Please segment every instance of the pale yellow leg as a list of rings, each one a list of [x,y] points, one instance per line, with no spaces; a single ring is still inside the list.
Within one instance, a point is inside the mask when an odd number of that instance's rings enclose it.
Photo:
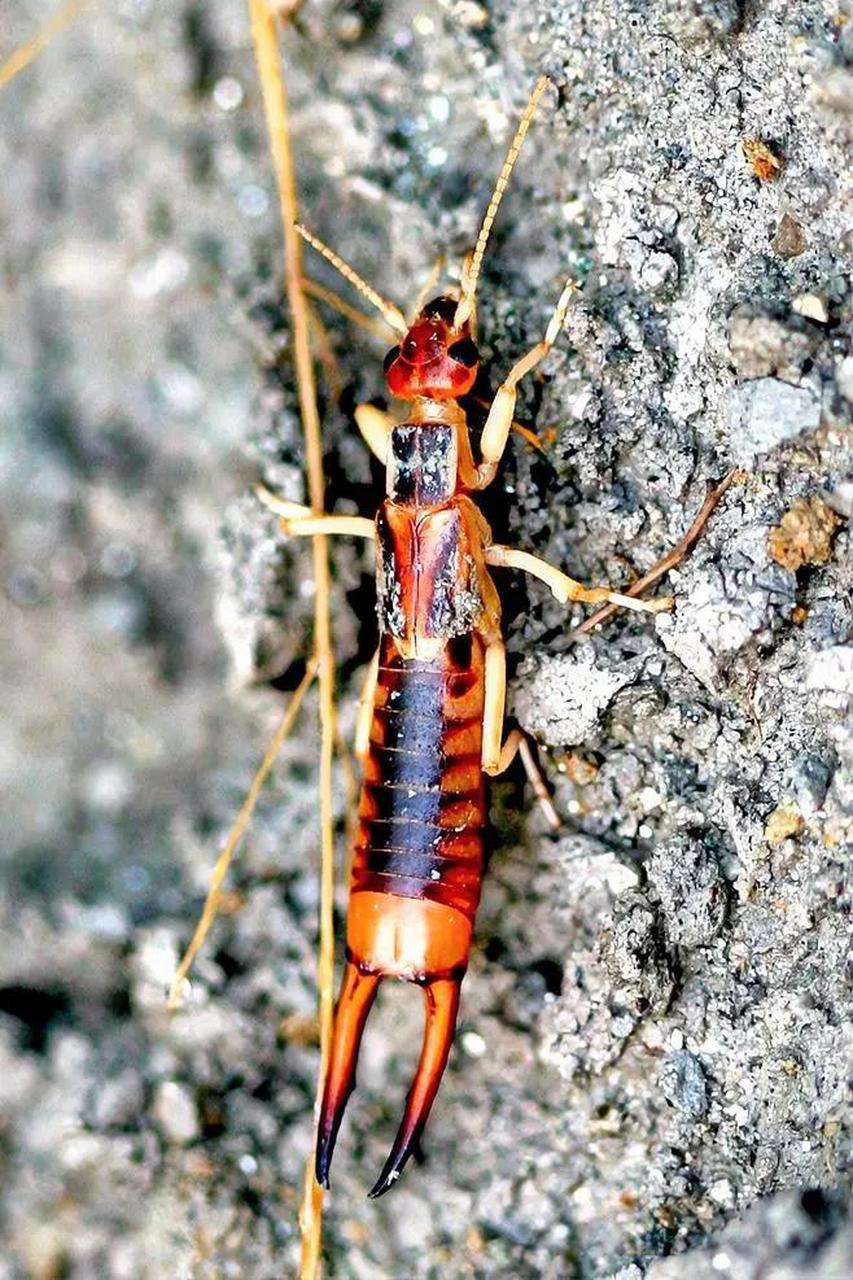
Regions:
[[[482,738],[482,766],[485,773],[495,775],[501,771],[500,761],[506,696],[506,670],[505,647],[501,639],[496,639],[487,645],[485,652],[483,733]]]
[[[704,501],[689,529],[676,545],[647,572],[625,589],[630,596],[641,595],[646,588],[654,585],[663,576],[681,563],[692,550],[712,513],[733,482],[743,483],[748,473],[732,468],[719,484],[709,486]],[[613,614],[618,606],[606,605],[588,617],[568,633],[566,638],[573,640],[593,630]]]
[[[331,290],[307,276],[303,276],[301,282],[304,292],[327,303],[345,317],[369,331],[381,341],[387,342],[387,327],[379,321],[355,308]]]
[[[396,424],[394,418],[385,411],[371,404],[367,403],[356,407],[354,416],[358,427],[367,445],[377,458],[384,464],[387,459],[388,445],[391,432]]]
[[[373,521],[366,517],[342,515],[326,515],[318,516],[311,515],[294,519],[284,518],[279,522],[283,533],[292,536],[310,536],[315,534],[340,535],[370,539],[375,538],[375,526]]]
[[[568,279],[547,328],[545,337],[514,365],[509,374],[497,391],[488,414],[481,438],[482,461],[477,469],[477,487],[484,487],[492,481],[505,448],[514,420],[518,382],[538,365],[551,349],[563,326],[571,297],[577,288],[575,281]]]
[[[502,745],[506,690],[506,666],[505,647],[502,641],[496,640],[487,645],[485,656],[484,702],[482,765],[485,774],[496,776],[504,772],[509,766],[516,754],[520,754],[527,776],[551,826],[556,829],[560,823],[533,755],[526,735],[518,728],[513,728]]]
[[[367,670],[359,706],[354,747],[356,758],[363,762],[368,754],[375,693],[377,685],[380,653],[378,648]]]
[[[486,563],[492,566],[520,569],[538,578],[548,586],[556,599],[563,603],[570,600],[596,604],[607,603],[633,610],[654,613],[671,609],[673,604],[673,597],[660,597],[649,600],[641,599],[617,592],[604,587],[586,587],[539,557],[523,551],[493,543],[485,550]]]
[[[281,498],[259,485],[255,493],[267,508],[280,516],[280,526],[284,533],[291,536],[309,536],[315,534],[344,535],[371,539],[375,538],[375,526],[373,521],[365,517],[342,515],[314,515],[310,507]]]

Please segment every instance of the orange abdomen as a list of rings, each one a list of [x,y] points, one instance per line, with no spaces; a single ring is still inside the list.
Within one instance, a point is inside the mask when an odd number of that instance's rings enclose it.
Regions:
[[[486,819],[484,780],[481,765],[483,705],[483,645],[478,636],[464,636],[449,642],[434,661],[403,660],[391,636],[383,637],[368,757],[365,761],[358,830],[352,865],[351,912],[360,893],[369,892],[430,901],[455,910],[472,923],[479,900],[483,861],[483,830]],[[350,947],[356,959],[370,963],[370,956],[360,954],[360,942],[350,938]]]
[[[347,932],[347,964],[337,1010],[333,1042],[319,1125],[316,1173],[321,1185],[328,1185],[328,1171],[341,1117],[353,1085],[359,1040],[381,978],[394,976],[422,986],[427,1008],[422,1054],[395,1143],[372,1195],[382,1195],[398,1176],[423,1130],[444,1070],[454,1034],[461,980],[467,966],[473,922],[480,895],[486,803],[481,761],[484,694],[484,646],[477,632],[448,640],[434,660],[404,659],[390,634],[383,635],[368,756],[365,763],[356,845],[353,857]]]

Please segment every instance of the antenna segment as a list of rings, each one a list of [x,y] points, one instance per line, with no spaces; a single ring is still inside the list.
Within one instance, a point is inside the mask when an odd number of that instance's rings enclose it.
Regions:
[[[402,312],[393,304],[384,299],[348,264],[335,252],[300,224],[296,222],[295,229],[300,236],[319,253],[378,310],[387,325],[395,332],[403,336],[407,333],[408,327]]]
[[[485,251],[493,224],[513,169],[541,97],[551,80],[543,74],[537,81],[520,120],[499,175],[478,236],[473,254],[463,269],[460,300],[454,319],[454,328],[459,328],[466,320],[475,321],[475,296],[477,283]]]

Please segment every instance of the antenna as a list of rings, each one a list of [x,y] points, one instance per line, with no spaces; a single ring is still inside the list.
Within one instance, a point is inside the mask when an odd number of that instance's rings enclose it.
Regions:
[[[473,254],[463,268],[461,284],[461,296],[454,319],[454,328],[458,328],[467,320],[475,318],[475,296],[477,283],[483,258],[493,224],[512,172],[540,99],[546,88],[551,82],[544,74],[537,81],[522,115],[500,172],[477,239]]]
[[[439,280],[445,264],[445,257],[442,253],[437,259],[434,265],[419,291],[412,307],[413,320],[417,318]]]
[[[404,336],[408,330],[405,318],[400,310],[393,304],[385,300],[350,266],[333,250],[326,245],[299,223],[294,223],[295,229],[299,235],[337,269],[340,274],[349,282],[379,311],[387,325],[395,332]]]

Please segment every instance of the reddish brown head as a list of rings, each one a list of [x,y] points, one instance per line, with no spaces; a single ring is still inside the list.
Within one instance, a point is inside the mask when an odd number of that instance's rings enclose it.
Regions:
[[[438,400],[456,399],[470,392],[476,379],[479,355],[466,320],[457,330],[453,324],[458,305],[456,300],[442,295],[427,304],[408,330],[402,342],[389,351],[384,365],[388,389],[395,397],[410,401],[420,397]]]

